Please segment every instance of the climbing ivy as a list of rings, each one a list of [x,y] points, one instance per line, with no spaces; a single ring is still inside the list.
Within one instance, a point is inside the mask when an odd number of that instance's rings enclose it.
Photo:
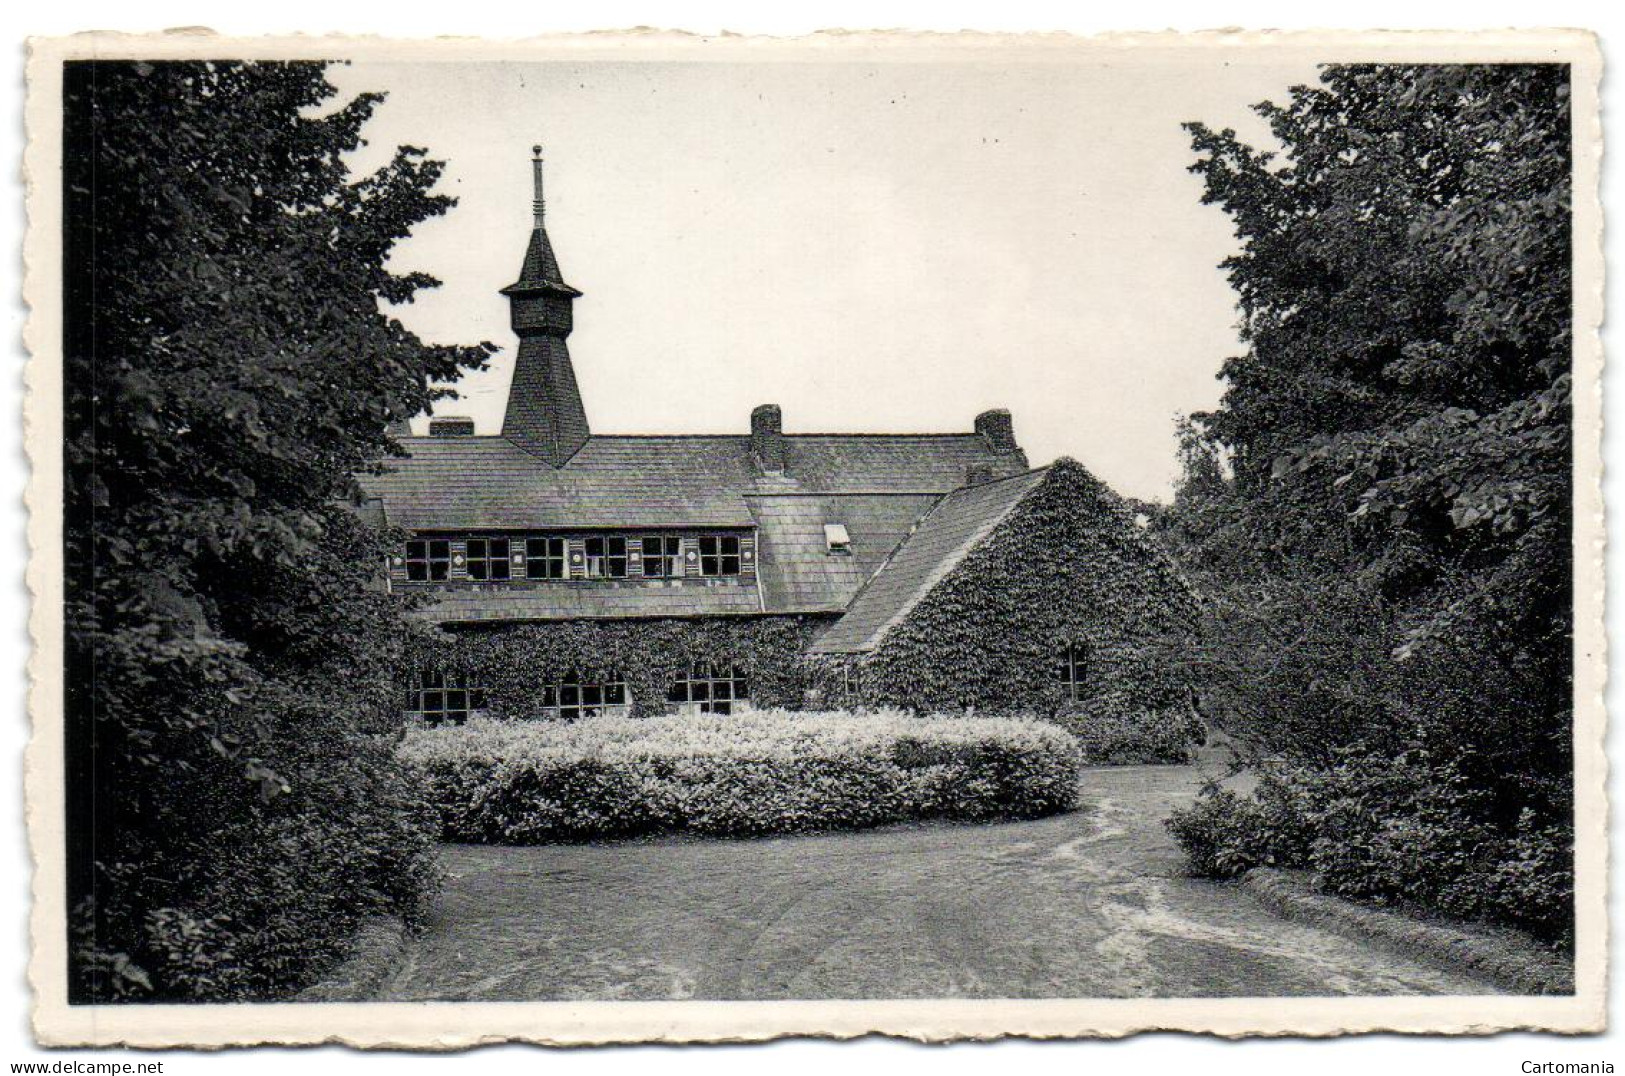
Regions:
[[[1072,459],[1055,462],[1045,479],[898,622],[846,678],[868,705],[895,706],[919,712],[982,711],[1057,714],[1070,710],[1112,716],[1168,710],[1187,714],[1191,689],[1181,654],[1196,639],[1197,599],[1169,560],[1138,528],[1120,499]],[[1087,654],[1086,698],[1073,703],[1057,676],[1057,656],[1070,642]],[[816,679],[832,686],[844,677],[838,662],[825,662]]]
[[[499,716],[530,717],[543,710],[543,693],[548,684],[572,673],[589,682],[619,676],[626,683],[635,717],[666,712],[668,692],[679,676],[695,665],[737,666],[747,676],[752,705],[758,708],[801,708],[806,685],[803,655],[814,631],[814,620],[797,616],[730,620],[717,618],[622,621],[578,621],[441,631],[415,652],[412,671],[435,670],[466,675],[486,690],[489,706]]]

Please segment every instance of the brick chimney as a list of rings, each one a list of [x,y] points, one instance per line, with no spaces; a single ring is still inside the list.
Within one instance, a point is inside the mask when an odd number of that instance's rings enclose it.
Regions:
[[[994,409],[983,412],[976,417],[974,424],[975,432],[983,437],[994,452],[1001,454],[1009,454],[1020,451],[1015,439],[1011,413],[1005,409]]]
[[[757,407],[751,412],[751,429],[752,449],[757,465],[764,474],[782,474],[786,470],[787,458],[787,447],[782,428],[782,412],[777,404],[765,404]]]

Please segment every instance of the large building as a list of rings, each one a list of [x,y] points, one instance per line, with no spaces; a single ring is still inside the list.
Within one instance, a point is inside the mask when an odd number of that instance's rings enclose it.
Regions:
[[[407,709],[431,721],[460,719],[490,707],[521,716],[573,717],[599,709],[727,711],[747,706],[870,701],[933,708],[967,706],[1001,709],[1120,696],[1113,663],[1143,661],[1147,633],[1179,634],[1189,629],[1190,596],[1111,493],[1070,459],[1032,471],[1005,410],[983,410],[963,431],[937,434],[787,433],[777,404],[756,407],[742,432],[713,435],[593,434],[567,347],[577,290],[565,281],[547,233],[538,147],[534,222],[518,279],[505,289],[519,346],[501,434],[478,436],[469,418],[432,417],[426,437],[393,427],[405,455],[362,481],[381,519],[411,535],[388,565],[389,586],[429,597],[418,614],[446,629],[442,661],[430,653],[411,672]],[[1039,609],[962,609],[969,621],[921,631],[925,615],[964,584],[965,573],[1011,545],[1048,543],[976,590],[997,595],[1025,580],[1045,593]],[[1015,697],[1011,676],[1041,681]],[[1109,599],[1101,589],[1136,594],[1132,602]],[[1010,675],[975,672],[989,660]]]

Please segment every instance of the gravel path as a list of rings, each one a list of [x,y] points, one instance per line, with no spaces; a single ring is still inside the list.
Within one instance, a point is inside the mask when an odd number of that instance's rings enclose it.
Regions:
[[[1159,997],[1494,993],[1491,985],[1271,914],[1240,888],[1181,877],[1181,855],[1160,824],[1170,808],[1193,798],[1202,775],[1190,766],[1090,770],[1083,776],[1085,809],[1062,817],[989,826],[922,826],[858,833],[744,841],[688,841],[508,848],[446,845],[443,859],[452,876],[437,920],[382,992],[383,1000],[716,999],[982,997]]]

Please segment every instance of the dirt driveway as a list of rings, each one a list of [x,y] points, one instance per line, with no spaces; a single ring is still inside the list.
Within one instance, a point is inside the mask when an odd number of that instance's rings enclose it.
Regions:
[[[1493,993],[1491,985],[1273,915],[1239,888],[1181,877],[1181,855],[1159,823],[1171,807],[1194,797],[1201,775],[1190,766],[1090,770],[1083,776],[1085,809],[1063,817],[990,826],[924,826],[860,833],[745,841],[686,841],[511,848],[446,846],[443,861],[452,874],[437,921],[384,991],[383,1000],[720,999],[974,997],[1073,997]]]

